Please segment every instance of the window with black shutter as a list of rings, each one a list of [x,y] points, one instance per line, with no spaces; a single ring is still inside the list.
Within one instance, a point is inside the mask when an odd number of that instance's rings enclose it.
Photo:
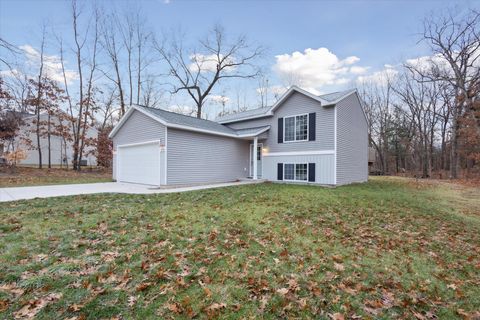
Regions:
[[[308,181],[311,182],[315,182],[315,163],[309,163],[308,166]]]
[[[278,121],[278,133],[277,131],[278,137],[278,143],[283,143],[283,118],[279,118]]]
[[[283,163],[278,163],[277,166],[277,180],[283,180]]]
[[[316,113],[310,113],[309,116],[309,141],[315,141],[316,139]]]

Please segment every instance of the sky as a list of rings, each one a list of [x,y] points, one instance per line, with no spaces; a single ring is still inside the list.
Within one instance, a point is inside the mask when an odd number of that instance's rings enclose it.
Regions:
[[[290,73],[298,74],[305,88],[318,94],[352,88],[358,83],[358,79],[375,76],[375,74],[405,61],[431,54],[425,43],[418,43],[423,19],[436,14],[441,10],[465,10],[469,8],[480,8],[480,2],[471,0],[459,1],[272,1],[219,1],[141,0],[136,3],[141,8],[152,31],[156,34],[168,29],[181,27],[191,40],[203,37],[214,24],[220,23],[230,35],[244,34],[252,42],[263,46],[268,49],[261,62],[269,77],[269,84],[273,87],[285,86],[285,76]],[[38,47],[40,35],[39,28],[45,21],[58,33],[70,32],[69,13],[69,1],[58,1],[0,0],[0,36],[18,46]],[[102,7],[120,9],[130,7],[134,1],[110,0],[98,0]],[[222,93],[228,96],[233,86],[242,86],[254,93],[258,82],[252,81],[248,83],[231,82]]]

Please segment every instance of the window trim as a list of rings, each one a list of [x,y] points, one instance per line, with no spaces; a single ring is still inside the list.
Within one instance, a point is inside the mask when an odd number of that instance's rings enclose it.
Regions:
[[[303,114],[298,114],[290,116],[283,117],[283,143],[287,143],[302,142],[309,141],[309,113],[301,113]],[[303,116],[307,115],[307,122],[306,120],[307,127],[307,132],[306,139],[301,140],[297,140],[296,137],[296,127],[297,123],[296,121],[296,117]],[[294,140],[292,140],[286,141],[285,137],[286,129],[285,120],[288,118],[293,118],[295,119],[294,124]]]
[[[308,162],[290,162],[288,163],[283,163],[283,181],[294,182],[310,182],[308,181],[309,171],[309,167]],[[296,173],[296,166],[297,164],[302,165],[306,165],[306,180],[297,180]],[[285,176],[285,166],[288,165],[292,165],[292,164],[294,165],[293,176],[294,174],[294,179],[286,179]]]

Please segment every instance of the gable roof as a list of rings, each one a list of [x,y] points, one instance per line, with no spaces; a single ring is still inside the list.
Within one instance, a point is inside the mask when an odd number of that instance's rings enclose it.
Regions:
[[[153,115],[162,119],[166,122],[167,127],[172,125],[187,126],[193,128],[212,131],[220,133],[235,135],[236,134],[235,130],[223,125],[216,122],[185,115],[161,109],[147,107],[141,106],[137,106],[147,112]]]
[[[234,120],[238,121],[239,119],[248,118],[253,116],[257,116],[259,117],[263,116],[267,116],[268,111],[272,108],[270,107],[262,107],[260,108],[252,109],[222,116],[215,119],[218,122],[222,123],[230,120]]]
[[[131,114],[136,110],[146,115],[169,128],[174,128],[186,130],[230,137],[239,138],[253,137],[268,130],[271,126],[267,126],[255,128],[250,128],[239,130],[235,130],[229,127],[216,122],[185,115],[161,109],[154,108],[137,105],[132,105],[112,131],[108,137],[113,138],[118,131]]]
[[[258,118],[264,117],[273,116],[274,111],[291,95],[295,92],[297,92],[307,96],[319,102],[323,106],[330,106],[336,104],[351,94],[356,92],[356,89],[331,93],[317,96],[312,93],[302,89],[296,86],[291,86],[280,98],[273,106],[249,110],[217,118],[216,121],[223,124]]]

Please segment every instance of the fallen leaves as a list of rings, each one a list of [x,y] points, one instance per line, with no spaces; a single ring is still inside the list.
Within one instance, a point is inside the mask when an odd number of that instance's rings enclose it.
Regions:
[[[27,214],[26,207],[19,204],[15,220],[22,225],[17,239],[26,249],[13,253],[20,257],[18,271],[0,280],[0,308],[11,318],[15,311],[17,317],[45,316],[64,319],[70,317],[81,320],[96,312],[105,312],[105,319],[119,317],[138,318],[140,314],[160,318],[232,318],[239,314],[246,318],[327,318],[335,320],[373,318],[435,319],[435,315],[455,313],[455,317],[472,320],[478,317],[469,299],[479,281],[477,274],[480,264],[477,234],[468,231],[461,220],[451,224],[436,220],[441,213],[437,211],[427,217],[419,210],[421,203],[410,206],[407,202],[392,198],[398,209],[388,205],[381,190],[364,190],[365,198],[360,199],[353,193],[344,198],[336,198],[340,189],[325,194],[318,190],[294,195],[305,200],[294,205],[282,193],[274,194],[262,186],[254,186],[261,190],[258,194],[245,191],[246,199],[260,199],[265,206],[260,212],[256,200],[229,207],[239,196],[233,191],[167,195],[161,197],[133,196],[124,199],[99,196],[109,207],[94,205],[81,198],[77,204],[50,205]],[[51,231],[42,239],[43,247],[31,251],[21,238],[29,225],[23,217],[32,214],[66,224],[62,232]],[[61,289],[55,283],[64,283],[69,292],[60,303],[35,301]],[[248,209],[251,214],[247,217],[240,215]],[[108,314],[111,305],[116,309]]]
[[[136,291],[140,291],[138,292],[144,291],[151,287],[154,284],[151,282],[144,282],[140,283],[136,288]]]
[[[20,288],[19,289],[15,283],[7,283],[9,284],[4,284],[0,285],[0,291],[3,291],[12,294],[16,297],[21,296],[24,292],[24,290]]]
[[[288,294],[289,290],[288,288],[279,288],[281,289],[277,289],[276,292],[281,295],[284,296],[287,294]]]
[[[343,314],[339,313],[332,313],[334,314],[329,314],[330,319],[335,320],[344,320],[345,318]]]
[[[62,297],[62,293],[51,293],[47,295],[35,300],[29,300],[22,308],[17,311],[13,312],[14,319],[33,319],[36,315],[39,312],[46,306],[51,303],[58,301]]]
[[[9,305],[9,301],[7,300],[0,299],[0,312],[2,312],[8,309]]]
[[[136,304],[138,297],[136,296],[129,296],[127,300],[128,301],[127,305],[131,308],[132,307]]]
[[[226,308],[227,305],[224,303],[214,303],[205,308],[207,315],[211,317],[217,315],[221,310]]]
[[[345,269],[344,265],[339,263],[334,263],[334,269],[338,271],[343,272]]]

